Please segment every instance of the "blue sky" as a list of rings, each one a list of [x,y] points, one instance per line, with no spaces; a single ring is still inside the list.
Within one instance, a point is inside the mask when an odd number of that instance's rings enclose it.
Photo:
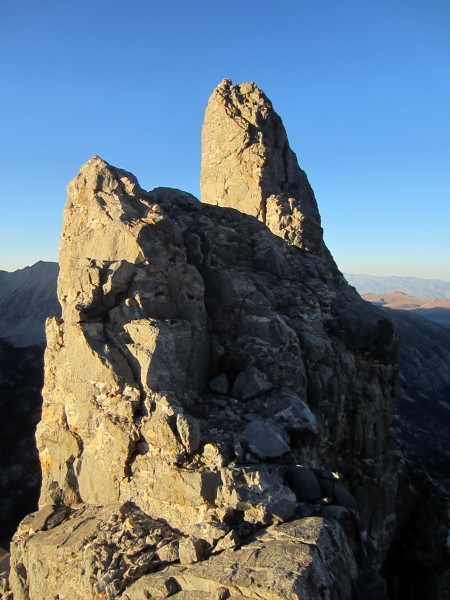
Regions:
[[[96,153],[112,164],[133,172],[147,190],[160,185],[184,189],[198,196],[199,184],[201,126],[206,102],[214,87],[226,76],[235,82],[254,81],[264,90],[283,119],[292,146],[315,191],[323,221],[326,242],[342,271],[380,275],[409,275],[450,280],[450,2],[446,0],[233,0],[127,0],[0,0],[0,116],[0,269],[13,270],[41,260],[56,260],[66,185],[83,163]]]

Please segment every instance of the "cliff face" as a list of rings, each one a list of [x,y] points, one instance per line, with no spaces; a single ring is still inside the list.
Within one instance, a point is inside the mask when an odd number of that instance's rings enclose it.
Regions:
[[[384,597],[378,574],[393,532],[396,483],[393,431],[393,406],[397,350],[392,324],[358,296],[342,277],[323,243],[318,212],[312,191],[290,148],[280,119],[255,84],[236,86],[225,80],[212,96],[205,117],[202,188],[205,203],[175,189],[142,190],[134,176],[93,157],[69,186],[61,239],[58,293],[63,317],[48,320],[43,416],[36,433],[43,478],[39,512],[23,521],[13,541],[11,584],[16,598],[122,598],[163,597],[179,592],[183,598],[350,598],[369,588]]]

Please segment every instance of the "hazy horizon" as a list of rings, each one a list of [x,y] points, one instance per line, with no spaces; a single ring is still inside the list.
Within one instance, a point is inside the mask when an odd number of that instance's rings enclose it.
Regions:
[[[442,283],[446,283],[450,285],[450,279],[446,279],[427,277],[418,277],[410,275],[397,275],[399,274],[389,275],[383,274],[379,275],[370,273],[352,273],[348,271],[340,269],[344,276],[363,277],[375,278],[384,279],[417,279],[420,281],[434,281]],[[44,260],[38,259],[36,262],[13,268],[0,267],[0,271],[4,271],[10,273],[34,266],[38,262],[46,262],[57,263],[59,260]]]
[[[2,57],[0,110],[4,116],[0,149],[0,270],[15,270],[42,260],[56,261],[67,184],[90,157],[97,154],[115,166],[133,172],[145,190],[160,186],[179,188],[199,196],[201,126],[208,97],[223,77],[230,77],[234,82],[255,81],[271,100],[283,120],[292,146],[315,192],[323,222],[325,242],[342,271],[383,276],[409,276],[450,281],[450,196],[450,136],[449,3],[444,0],[420,1],[325,0],[321,3],[280,1],[275,8],[269,0],[230,1],[224,5],[201,0],[188,5],[180,0],[129,0],[125,10],[118,0],[69,3],[4,0],[0,5],[0,49]],[[119,26],[126,14],[126,27]]]

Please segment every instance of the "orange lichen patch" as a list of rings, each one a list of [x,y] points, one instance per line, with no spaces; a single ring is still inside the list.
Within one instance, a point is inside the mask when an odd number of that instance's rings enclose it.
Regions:
[[[42,471],[48,471],[50,470],[52,466],[52,462],[50,453],[46,447],[39,455],[39,460],[41,465]]]

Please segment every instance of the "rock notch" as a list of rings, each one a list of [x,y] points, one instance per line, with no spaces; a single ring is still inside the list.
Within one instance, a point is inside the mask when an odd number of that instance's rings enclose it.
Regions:
[[[202,202],[235,209],[258,218],[274,233],[294,245],[320,255],[327,253],[323,243],[321,221],[314,193],[303,170],[299,167],[296,155],[290,148],[286,132],[281,119],[274,110],[270,101],[254,83],[233,84],[230,79],[224,79],[214,91],[208,102],[202,133],[202,159],[201,196]]]
[[[366,585],[384,588],[378,572],[385,558],[393,532],[396,482],[393,429],[397,345],[391,324],[349,286],[324,249],[315,199],[287,144],[281,122],[254,84],[235,86],[225,81],[213,97],[240,97],[241,114],[252,113],[256,97],[266,118],[261,127],[261,177],[248,181],[254,203],[246,209],[247,191],[227,187],[234,209],[203,203],[183,191],[160,188],[146,193],[131,174],[111,166],[97,156],[86,163],[69,186],[61,238],[58,292],[63,317],[48,320],[43,415],[36,434],[43,478],[39,512],[23,521],[13,541],[11,583],[17,599],[45,600],[50,597],[139,599],[180,594],[184,598],[349,598]],[[247,141],[231,133],[213,136],[210,101],[204,133],[225,143],[222,156],[253,154]],[[293,198],[291,215],[276,228],[272,208]],[[259,167],[249,158],[247,167],[256,173]]]

